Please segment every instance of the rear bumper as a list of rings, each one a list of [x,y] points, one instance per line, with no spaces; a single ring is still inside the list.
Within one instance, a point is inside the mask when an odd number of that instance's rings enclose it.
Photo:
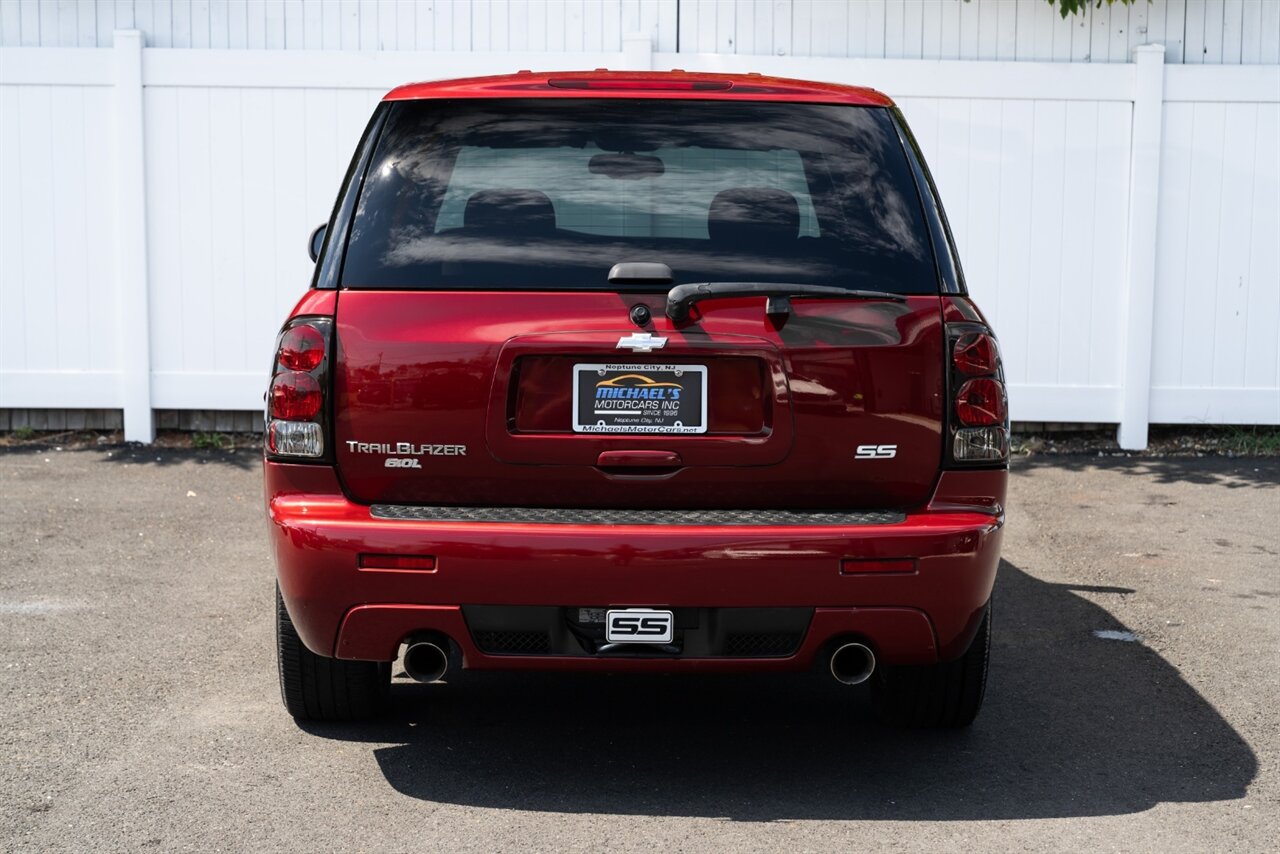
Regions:
[[[460,647],[467,667],[481,669],[679,670],[796,670],[809,668],[825,646],[838,637],[856,635],[871,643],[881,661],[894,665],[954,659],[968,647],[990,595],[1000,555],[1005,471],[945,473],[928,508],[889,525],[623,525],[538,524],[384,519],[345,498],[331,468],[266,462],[267,506],[281,592],[303,643],[318,654],[350,659],[391,660],[407,635],[427,631],[443,632]],[[675,608],[813,608],[804,639],[793,655],[765,658],[494,655],[482,652],[472,639],[462,605],[555,606],[661,606]],[[411,555],[434,557],[433,571],[361,568],[360,555]],[[849,561],[893,561],[894,572],[868,572]]]

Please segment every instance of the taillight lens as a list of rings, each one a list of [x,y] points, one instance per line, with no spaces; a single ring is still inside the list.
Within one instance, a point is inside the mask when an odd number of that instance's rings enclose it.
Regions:
[[[948,372],[952,397],[949,416],[951,442],[949,449],[952,464],[987,464],[1007,462],[1009,442],[1008,404],[998,344],[988,328],[980,322],[953,323],[948,326],[949,356]]]
[[[986,376],[994,374],[999,366],[998,348],[992,336],[981,332],[968,332],[956,339],[952,349],[952,363],[956,370],[967,376]]]
[[[278,374],[273,378],[270,393],[270,413],[272,418],[290,421],[309,421],[318,415],[322,406],[322,396],[319,384],[310,374],[299,371],[286,371]]]
[[[1005,421],[1007,411],[1003,384],[998,380],[990,378],[969,379],[960,387],[955,400],[955,409],[959,422],[966,426],[984,426],[1000,424]]]
[[[279,456],[310,457],[319,457],[324,453],[323,432],[322,425],[311,422],[297,422],[276,420],[270,423],[267,433],[267,441],[268,451]]]
[[[998,426],[956,429],[952,448],[954,459],[959,462],[986,462],[1008,458],[1008,433],[1002,424]]]
[[[279,364],[284,368],[295,371],[311,371],[320,366],[325,356],[326,346],[324,337],[315,327],[300,325],[288,329],[281,338],[278,355]]]
[[[325,390],[328,386],[328,353],[332,322],[328,317],[303,317],[292,320],[279,336],[273,367],[273,374],[267,397],[267,423],[265,442],[268,455],[275,458],[321,458],[326,452],[325,436],[327,421]]]

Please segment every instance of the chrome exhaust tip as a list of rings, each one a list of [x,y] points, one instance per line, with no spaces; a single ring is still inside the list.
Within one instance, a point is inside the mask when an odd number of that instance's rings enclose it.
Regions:
[[[875,670],[876,660],[873,651],[866,645],[856,642],[850,642],[839,646],[830,657],[829,664],[832,675],[838,682],[848,685],[856,685],[867,681]]]
[[[448,642],[441,636],[411,638],[404,654],[403,662],[406,674],[418,682],[429,683],[441,679],[448,670]]]

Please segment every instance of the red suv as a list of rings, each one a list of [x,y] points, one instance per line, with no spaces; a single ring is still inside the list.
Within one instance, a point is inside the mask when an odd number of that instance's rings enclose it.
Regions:
[[[515,75],[411,85],[391,91],[376,110],[349,168],[330,221],[313,235],[314,281],[280,332],[267,406],[265,493],[278,574],[277,638],[284,705],[298,719],[343,720],[374,715],[385,702],[395,659],[417,680],[438,680],[453,661],[466,668],[654,672],[823,670],[848,685],[869,681],[875,706],[888,721],[951,728],[972,722],[982,702],[990,641],[989,602],[999,558],[1007,477],[1008,419],[1000,356],[990,327],[967,295],[952,236],[919,149],[891,100],[874,90],[750,75],[523,72]]]

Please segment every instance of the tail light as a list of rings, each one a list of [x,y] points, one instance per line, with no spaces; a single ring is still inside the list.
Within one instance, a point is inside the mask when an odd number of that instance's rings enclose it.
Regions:
[[[990,426],[1004,423],[1006,417],[1006,408],[1005,391],[1001,381],[990,378],[976,378],[965,381],[957,391],[954,403],[957,417],[960,424],[966,426]]]
[[[303,323],[290,327],[282,333],[278,349],[278,360],[280,365],[291,370],[302,371],[311,371],[319,367],[324,359],[327,348],[326,336],[314,326]]]
[[[322,407],[322,396],[319,384],[311,374],[296,370],[277,373],[273,379],[270,391],[270,417],[290,421],[308,421],[314,419]]]
[[[972,376],[984,376],[996,374],[1000,366],[1000,361],[998,347],[993,336],[985,331],[960,332],[954,339],[952,346],[952,364],[954,369],[963,375]]]
[[[980,324],[970,323],[948,324],[950,405],[949,432],[951,462],[962,464],[986,464],[1007,462],[1009,439],[1009,423],[1007,397],[998,345],[990,330]]]
[[[265,446],[268,457],[322,459],[326,453],[326,426],[328,422],[328,409],[325,391],[328,387],[329,354],[332,322],[328,317],[300,317],[290,321],[278,337],[271,382],[267,395]]]

